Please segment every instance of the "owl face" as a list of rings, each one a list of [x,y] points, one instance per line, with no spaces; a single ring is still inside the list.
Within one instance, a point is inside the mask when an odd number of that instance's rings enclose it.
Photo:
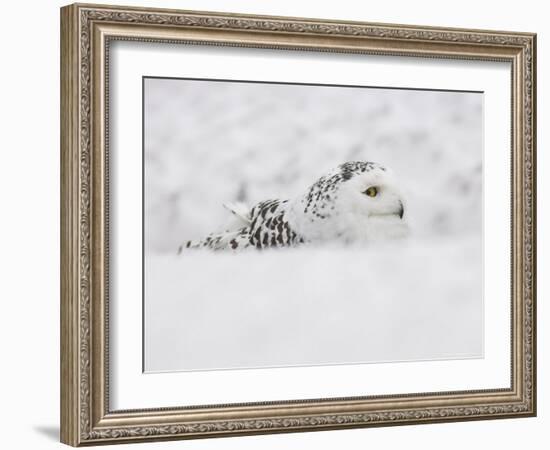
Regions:
[[[367,171],[357,173],[342,184],[339,197],[339,210],[344,214],[348,213],[359,216],[360,219],[365,220],[371,219],[375,221],[380,219],[405,220],[405,207],[402,195],[398,187],[393,174],[390,170],[377,164]]]

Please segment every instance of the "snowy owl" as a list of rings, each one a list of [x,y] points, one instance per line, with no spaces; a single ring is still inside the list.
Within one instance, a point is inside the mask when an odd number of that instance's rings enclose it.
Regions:
[[[360,161],[344,163],[320,178],[308,188],[305,194],[289,200],[268,200],[258,203],[250,209],[240,204],[224,205],[233,213],[233,223],[223,232],[211,234],[199,241],[188,241],[179,247],[179,253],[185,248],[207,248],[215,250],[232,250],[237,251],[248,248],[261,249],[283,247],[292,247],[304,244],[338,242],[342,243],[367,242],[388,238],[400,237],[406,235],[408,230],[403,199],[391,170],[377,163]]]

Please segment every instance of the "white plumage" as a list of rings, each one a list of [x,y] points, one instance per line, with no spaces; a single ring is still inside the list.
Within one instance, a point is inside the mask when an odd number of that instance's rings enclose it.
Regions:
[[[258,203],[250,209],[241,204],[229,204],[223,205],[233,213],[233,221],[224,232],[211,234],[199,241],[188,241],[179,248],[208,248],[216,250],[229,249],[236,251],[251,247],[259,249],[295,246],[306,244],[337,242],[346,244],[406,236],[408,229],[405,212],[405,204],[393,174],[389,169],[376,163],[359,161],[344,163],[319,179],[308,188],[305,194],[290,200],[269,200]]]

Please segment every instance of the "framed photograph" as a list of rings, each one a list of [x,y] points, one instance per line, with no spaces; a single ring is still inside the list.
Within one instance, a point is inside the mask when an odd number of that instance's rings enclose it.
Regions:
[[[72,446],[98,444],[534,416],[536,412],[536,214],[535,101],[536,35],[528,33],[443,28],[76,4],[61,8],[61,441]]]

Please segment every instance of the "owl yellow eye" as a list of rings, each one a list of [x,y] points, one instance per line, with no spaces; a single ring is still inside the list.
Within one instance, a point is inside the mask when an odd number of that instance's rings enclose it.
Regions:
[[[378,190],[377,188],[372,186],[373,187],[369,187],[365,192],[366,195],[370,197],[374,197],[378,194]]]

